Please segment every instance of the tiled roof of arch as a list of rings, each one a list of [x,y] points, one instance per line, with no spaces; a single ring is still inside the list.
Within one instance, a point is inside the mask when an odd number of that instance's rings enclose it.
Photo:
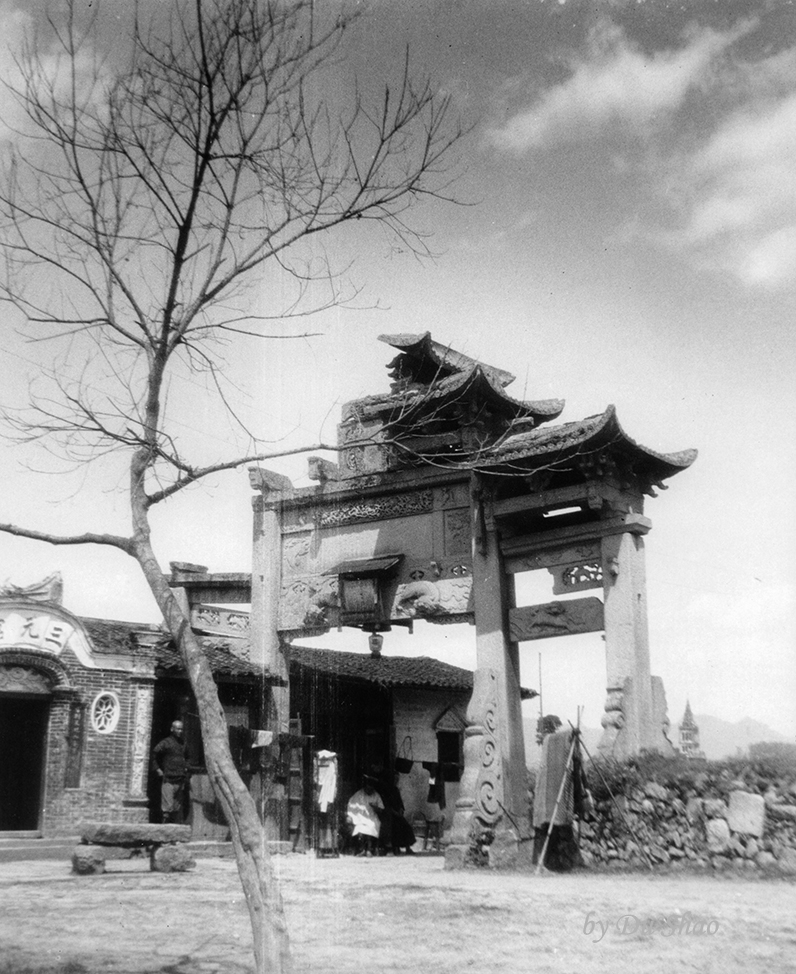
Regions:
[[[502,467],[511,464],[522,465],[524,461],[537,461],[542,458],[548,463],[563,462],[576,455],[594,451],[610,446],[629,455],[656,480],[667,478],[689,467],[697,457],[697,450],[693,449],[678,452],[662,453],[643,446],[627,435],[618,421],[615,408],[612,404],[601,414],[578,421],[513,434],[479,455],[478,466],[486,469]]]

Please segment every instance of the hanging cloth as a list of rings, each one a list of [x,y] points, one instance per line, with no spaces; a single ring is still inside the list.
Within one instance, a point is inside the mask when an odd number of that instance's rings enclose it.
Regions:
[[[330,805],[334,802],[336,795],[338,769],[337,762],[337,753],[326,750],[320,750],[315,757],[315,782],[318,787],[317,803],[320,811],[325,813]]]
[[[412,739],[410,735],[406,735],[399,748],[395,761],[395,767],[396,771],[402,774],[408,774],[412,769],[414,761]]]
[[[446,806],[444,777],[442,771],[442,766],[436,762],[422,762],[422,766],[429,774],[429,788],[427,800],[430,803],[435,803],[439,805],[440,809],[444,809]]]

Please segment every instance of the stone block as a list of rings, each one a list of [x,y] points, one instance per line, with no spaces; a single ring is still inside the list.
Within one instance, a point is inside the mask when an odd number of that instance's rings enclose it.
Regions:
[[[693,823],[702,819],[704,813],[703,804],[704,806],[703,800],[697,797],[692,797],[688,799],[686,807],[686,815],[689,821]]]
[[[770,852],[764,850],[757,853],[755,858],[755,862],[758,867],[764,870],[768,871],[775,867],[776,863],[776,857]]]
[[[721,818],[712,818],[706,824],[706,835],[708,848],[711,853],[723,853],[728,849],[730,841],[730,828],[725,819]]]
[[[191,837],[191,826],[172,824],[131,823],[90,823],[83,826],[81,833],[82,842],[87,844],[121,846],[129,844],[147,845],[161,843],[188,842]]]
[[[158,872],[183,872],[196,867],[196,862],[185,844],[167,844],[159,847],[152,853],[151,866],[152,870]]]
[[[702,805],[704,814],[708,819],[726,818],[727,814],[727,807],[725,803],[722,799],[704,799]]]
[[[767,806],[767,810],[771,818],[780,820],[796,822],[796,805],[782,804],[771,804]]]
[[[103,874],[105,870],[105,856],[98,852],[96,846],[78,845],[74,850],[72,856],[72,871],[79,875]]]
[[[765,819],[765,802],[763,796],[737,790],[730,793],[728,817],[729,828],[734,832],[758,837],[763,834]]]
[[[668,793],[665,787],[653,781],[646,783],[644,791],[647,798],[663,801],[668,800]]]
[[[776,862],[776,869],[781,873],[785,875],[796,875],[796,849],[788,848],[783,848],[777,857]]]

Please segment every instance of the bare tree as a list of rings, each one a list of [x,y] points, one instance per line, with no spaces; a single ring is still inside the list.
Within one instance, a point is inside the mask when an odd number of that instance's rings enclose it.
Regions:
[[[312,0],[175,0],[157,21],[144,22],[135,14],[129,47],[103,59],[97,51],[102,22],[95,3],[90,22],[81,24],[75,0],[66,0],[44,38],[30,37],[16,60],[20,81],[11,88],[24,117],[10,149],[0,190],[4,266],[0,295],[22,313],[31,337],[58,342],[64,356],[50,355],[49,386],[22,411],[7,416],[17,433],[82,464],[118,450],[126,457],[131,533],[60,536],[3,523],[1,531],[54,544],[99,544],[116,548],[137,560],[184,661],[199,707],[208,773],[227,817],[252,924],[257,970],[288,971],[290,964],[287,928],[256,809],[231,760],[224,716],[207,660],[157,561],[151,542],[150,512],[155,505],[213,473],[276,455],[256,450],[202,465],[184,456],[170,422],[168,388],[175,369],[207,373],[229,411],[234,407],[223,390],[219,338],[240,336],[272,337],[267,324],[309,312],[315,279],[324,278],[330,290],[321,305],[342,299],[334,269],[308,254],[305,243],[356,219],[376,221],[419,253],[424,240],[405,223],[406,209],[423,196],[446,197],[450,154],[462,133],[451,121],[449,100],[411,72],[408,59],[396,86],[386,85],[372,105],[354,88],[330,94],[322,74],[337,63],[352,13],[317,16]],[[256,270],[274,266],[297,283],[294,301],[258,316],[249,312],[244,291]]]

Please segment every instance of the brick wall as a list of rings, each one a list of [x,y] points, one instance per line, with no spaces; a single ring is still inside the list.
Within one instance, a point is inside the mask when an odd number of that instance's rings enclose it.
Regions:
[[[52,700],[47,743],[42,829],[45,835],[70,835],[78,833],[81,823],[88,821],[147,821],[149,809],[142,800],[130,801],[135,709],[135,688],[141,683],[131,674],[116,671],[86,669],[67,651],[62,658],[74,689],[73,693],[56,692]],[[80,746],[80,770],[78,787],[67,787],[67,767],[69,751],[69,722],[70,708],[79,703],[85,707]],[[99,694],[115,693],[120,705],[119,721],[110,733],[100,733],[92,724],[92,706]]]

